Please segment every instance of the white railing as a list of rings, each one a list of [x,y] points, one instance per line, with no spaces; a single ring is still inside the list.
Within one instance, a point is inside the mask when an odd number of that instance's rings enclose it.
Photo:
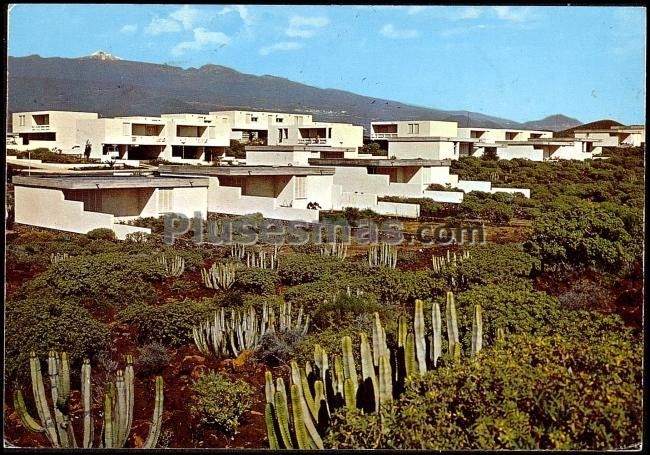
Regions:
[[[319,138],[305,138],[303,139],[298,139],[298,143],[301,145],[327,145],[327,139]]]
[[[188,145],[205,144],[208,142],[208,138],[196,137],[177,137],[174,143],[177,144],[177,143],[181,143],[181,145]]]
[[[49,131],[51,126],[48,124],[46,125],[32,125],[31,129],[33,130],[31,131]]]
[[[138,143],[165,142],[167,138],[163,137],[154,136],[140,135],[133,135],[135,136],[131,136],[131,141],[134,143]]]
[[[393,138],[398,136],[398,134],[396,133],[371,133],[371,138],[375,139],[388,138]]]

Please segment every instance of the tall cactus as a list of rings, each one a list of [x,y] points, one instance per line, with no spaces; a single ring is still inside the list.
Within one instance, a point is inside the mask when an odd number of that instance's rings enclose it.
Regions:
[[[379,394],[379,404],[380,406],[389,402],[392,401],[393,390],[392,385],[392,373],[389,355],[383,354],[379,359]]]
[[[348,245],[347,243],[336,241],[337,242],[321,245],[320,250],[320,256],[326,256],[337,257],[340,259],[345,259],[347,255]]]
[[[50,351],[48,358],[48,374],[51,385],[50,389],[55,418],[52,418],[45,392],[39,359],[33,351],[30,355],[30,366],[34,399],[41,424],[28,413],[22,393],[18,388],[14,392],[14,406],[20,419],[28,430],[45,434],[53,448],[76,448],[77,445],[68,412],[68,400],[70,393],[70,376],[67,354]],[[122,447],[126,444],[131,428],[134,408],[133,369],[131,356],[127,356],[127,365],[124,371],[118,369],[115,382],[109,382],[104,394],[104,402],[103,435],[100,439],[99,446],[107,448]],[[93,423],[91,413],[91,383],[90,378],[91,370],[90,363],[86,358],[82,367],[81,378],[81,398],[84,415],[83,448],[91,448],[93,444]],[[157,377],[155,402],[151,430],[144,444],[144,448],[154,448],[159,437],[163,408],[163,386],[162,377]]]
[[[65,252],[61,253],[59,252],[55,252],[57,253],[51,253],[50,258],[51,265],[52,264],[57,264],[69,258],[69,254]]]
[[[362,332],[360,333],[361,343],[361,353],[362,375],[362,381],[366,384],[370,384],[372,387],[373,397],[376,411],[379,407],[379,391],[373,363],[371,349],[366,334]]]
[[[406,340],[405,347],[405,366],[407,377],[413,376],[417,374],[419,370],[416,364],[415,343],[413,333],[408,333]]]
[[[341,341],[342,349],[343,371],[345,380],[349,379],[354,392],[355,397],[356,395],[358,384],[358,378],[354,359],[352,351],[352,342],[350,336],[344,336]],[[347,395],[346,398],[347,401]]]
[[[438,302],[434,302],[432,309],[432,328],[433,328],[431,349],[430,349],[432,361],[432,366],[435,368],[442,354],[442,324],[441,317],[440,306]]]
[[[371,246],[368,251],[368,261],[370,266],[373,267],[381,266],[391,268],[396,268],[398,254],[396,245],[382,243],[380,244]]]
[[[414,340],[419,373],[423,374],[427,371],[426,358],[426,330],[425,326],[422,300],[415,300],[415,307],[414,328],[415,338]]]
[[[448,339],[448,346],[450,354],[454,354],[454,344],[459,342],[459,338],[455,305],[453,292],[449,291],[447,293],[446,316],[447,329]]]
[[[471,358],[475,358],[482,348],[483,335],[482,312],[481,307],[478,303],[474,308],[472,330]]]

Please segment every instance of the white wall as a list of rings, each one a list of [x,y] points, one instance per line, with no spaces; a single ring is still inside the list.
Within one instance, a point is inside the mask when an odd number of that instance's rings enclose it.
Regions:
[[[15,222],[35,226],[77,233],[86,233],[94,229],[101,228],[113,229],[119,239],[124,239],[128,233],[135,232],[151,233],[150,229],[115,224],[115,216],[110,214],[84,211],[84,202],[65,200],[63,191],[59,189],[38,188],[16,185],[14,189],[15,201]]]
[[[388,157],[394,157],[397,159],[428,159],[433,160],[458,159],[459,153],[455,147],[453,142],[442,142],[426,141],[418,142],[410,141],[400,142],[390,141],[388,144]]]
[[[526,159],[539,162],[543,161],[544,154],[542,149],[534,149],[533,145],[509,145],[506,147],[497,147],[497,155],[499,159],[505,159],[507,160],[519,158]]]

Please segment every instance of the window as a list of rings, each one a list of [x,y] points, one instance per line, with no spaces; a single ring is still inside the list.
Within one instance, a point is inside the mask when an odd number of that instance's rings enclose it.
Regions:
[[[284,118],[282,117],[278,117],[280,116],[276,117],[276,123],[283,123]]]
[[[173,189],[168,189],[159,188],[158,191],[158,209],[159,213],[167,213],[173,211]]]
[[[19,115],[19,125],[21,126],[25,126],[25,115]]]
[[[307,199],[306,190],[306,176],[295,176],[294,195],[294,199]]]
[[[252,118],[251,116],[251,122],[258,122],[258,118],[257,116],[253,116]]]
[[[408,124],[408,133],[411,134],[419,134],[419,124],[417,123],[410,123],[412,124]]]
[[[328,128],[328,136],[327,136],[330,140],[332,137],[332,128]]]
[[[130,123],[123,123],[123,133],[121,133],[125,136],[127,136],[131,135],[131,132]]]

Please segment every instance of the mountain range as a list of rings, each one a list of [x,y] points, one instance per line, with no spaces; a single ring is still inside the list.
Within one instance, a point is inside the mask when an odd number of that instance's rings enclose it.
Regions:
[[[146,115],[156,116],[162,113],[202,113],[219,110],[260,110],[312,114],[316,121],[337,121],[362,125],[367,129],[371,121],[388,120],[440,120],[457,121],[460,126],[514,128],[529,128],[558,131],[581,125],[580,121],[560,114],[522,123],[507,119],[468,111],[449,111],[411,105],[391,100],[375,98],[335,89],[324,89],[269,75],[258,76],[239,72],[227,67],[210,64],[195,68],[185,69],[173,66],[124,60],[98,50],[90,56],[79,58],[44,58],[37,55],[8,58],[8,112],[43,110],[69,110],[97,112],[103,117]]]

